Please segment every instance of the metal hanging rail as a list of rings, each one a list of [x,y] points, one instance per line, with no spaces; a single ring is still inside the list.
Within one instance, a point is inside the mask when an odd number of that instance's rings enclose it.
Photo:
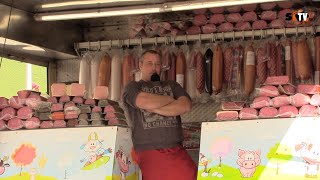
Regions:
[[[293,28],[273,29],[262,30],[240,31],[236,31],[221,33],[204,34],[192,35],[185,35],[173,37],[172,36],[149,38],[118,40],[99,41],[91,42],[82,42],[73,44],[77,52],[82,51],[86,51],[90,50],[91,51],[106,50],[115,47],[132,46],[136,46],[160,44],[168,44],[178,42],[184,42],[186,43],[192,41],[211,41],[213,42],[217,40],[233,39],[240,38],[250,38],[259,37],[263,38],[268,36],[279,35],[287,35],[292,34],[297,36],[300,34],[314,34],[320,31],[320,26],[311,26],[307,27],[299,27]]]

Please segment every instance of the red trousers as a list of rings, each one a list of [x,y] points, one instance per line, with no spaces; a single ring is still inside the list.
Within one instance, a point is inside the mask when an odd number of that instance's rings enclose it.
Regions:
[[[142,174],[143,180],[197,180],[197,169],[196,165],[187,152],[183,147],[179,145],[179,146],[172,148],[161,149],[155,150],[148,150],[136,152],[132,153],[134,157],[133,157],[138,164],[141,170]]]

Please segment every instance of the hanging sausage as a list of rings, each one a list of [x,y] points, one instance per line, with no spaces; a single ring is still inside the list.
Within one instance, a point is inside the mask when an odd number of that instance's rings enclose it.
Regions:
[[[211,95],[213,91],[212,88],[212,67],[213,67],[212,65],[213,53],[211,49],[209,49],[211,48],[207,49],[204,55],[204,63],[205,67],[204,72],[205,76],[204,80],[205,78],[205,92],[210,94]]]
[[[212,67],[212,82],[214,94],[217,94],[221,92],[222,91],[223,77],[223,54],[221,46],[219,44],[214,47],[214,52]]]

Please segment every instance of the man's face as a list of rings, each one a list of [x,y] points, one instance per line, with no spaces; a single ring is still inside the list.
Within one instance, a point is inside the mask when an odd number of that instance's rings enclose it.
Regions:
[[[152,75],[152,74],[156,73],[159,75],[160,75],[161,69],[161,61],[159,55],[156,54],[146,53],[144,56],[142,61],[140,61],[139,65],[143,81],[144,80],[150,80]]]

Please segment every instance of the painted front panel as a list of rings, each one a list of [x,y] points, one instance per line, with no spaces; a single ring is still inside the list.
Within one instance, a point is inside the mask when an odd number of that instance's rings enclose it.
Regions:
[[[132,156],[132,150],[133,146],[131,138],[131,133],[130,129],[124,128],[119,128],[117,134],[116,146],[115,151],[115,158],[113,172],[113,180],[138,180],[139,174],[139,168],[137,164],[134,160]]]
[[[112,179],[112,175],[114,158],[117,127],[97,127],[93,128],[72,128],[58,129],[36,130],[11,131],[5,132],[0,132],[0,156],[2,165],[0,168],[0,180],[45,180],[64,179],[73,180],[92,179],[99,180]]]
[[[320,118],[290,118],[286,119],[269,119],[246,121],[214,122],[202,123],[201,140],[199,161],[198,174],[198,180],[223,179],[235,180],[239,179],[280,180],[287,179],[294,180],[310,178],[320,178],[319,172],[320,158]]]

